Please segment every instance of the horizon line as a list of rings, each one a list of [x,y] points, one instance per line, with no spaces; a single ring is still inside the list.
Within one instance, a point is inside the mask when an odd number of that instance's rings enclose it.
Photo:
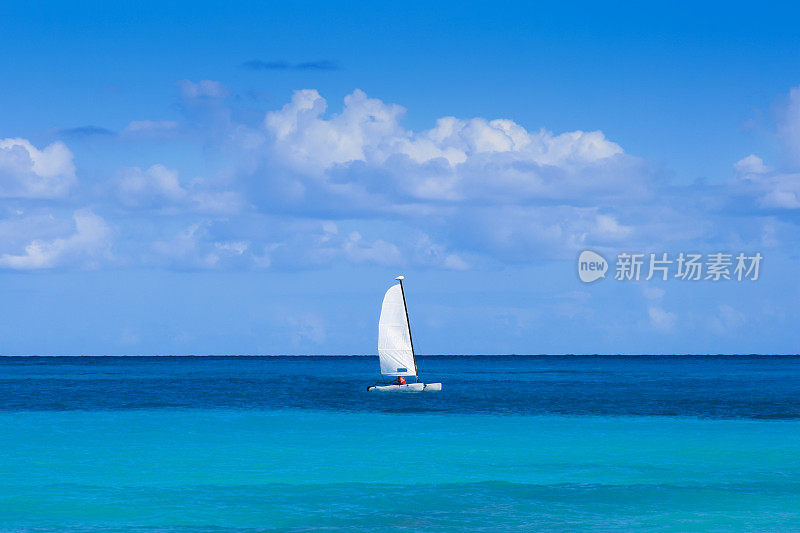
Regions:
[[[563,357],[573,356],[580,357],[610,357],[622,356],[626,357],[649,356],[703,357],[719,357],[768,356],[783,357],[800,356],[800,353],[649,353],[630,353],[484,353],[462,354],[414,354],[419,357],[505,357],[512,356],[535,357],[550,357],[554,356]],[[45,357],[49,358],[70,357],[195,357],[377,357],[377,354],[0,354],[0,358],[23,357]]]

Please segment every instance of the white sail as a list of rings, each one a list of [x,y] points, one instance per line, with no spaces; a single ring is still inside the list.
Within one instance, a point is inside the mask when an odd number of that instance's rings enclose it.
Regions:
[[[389,376],[416,376],[414,357],[411,343],[410,332],[401,285],[397,283],[386,292],[382,305],[379,323],[378,350],[382,375]]]

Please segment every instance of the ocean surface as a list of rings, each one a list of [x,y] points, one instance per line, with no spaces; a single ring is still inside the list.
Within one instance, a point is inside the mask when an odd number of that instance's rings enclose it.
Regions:
[[[474,356],[420,358],[419,368],[426,382],[442,381],[443,392],[416,394],[368,394],[365,387],[376,382],[377,357],[0,357],[0,531],[537,531],[800,531],[800,356]]]

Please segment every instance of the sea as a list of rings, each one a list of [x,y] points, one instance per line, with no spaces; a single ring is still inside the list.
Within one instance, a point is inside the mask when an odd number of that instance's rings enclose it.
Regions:
[[[379,381],[377,357],[0,357],[0,531],[181,532],[272,531],[800,531],[800,356],[583,356],[515,355],[511,356],[432,356],[419,358],[419,371],[426,382],[443,382],[443,391],[417,394],[367,393],[366,387]]]

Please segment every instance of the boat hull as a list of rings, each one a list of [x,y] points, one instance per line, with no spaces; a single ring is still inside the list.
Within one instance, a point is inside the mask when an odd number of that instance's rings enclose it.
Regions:
[[[413,392],[421,392],[442,391],[442,383],[431,383],[427,384],[421,383],[409,383],[411,384],[399,385],[377,385],[368,387],[367,390],[371,392],[404,392],[408,393]]]

